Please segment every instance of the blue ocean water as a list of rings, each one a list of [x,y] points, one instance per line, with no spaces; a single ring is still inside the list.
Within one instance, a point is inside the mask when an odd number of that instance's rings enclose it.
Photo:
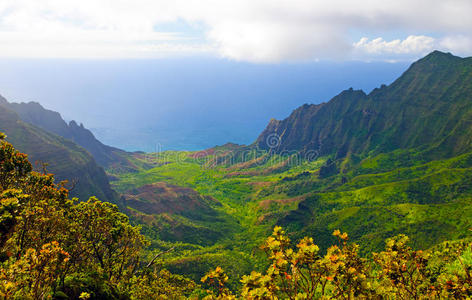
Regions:
[[[208,57],[144,60],[89,60],[23,59],[0,60],[0,94],[14,102],[37,101],[47,108],[60,112],[65,119],[81,122],[88,128],[104,143],[128,150],[154,151],[159,150],[198,150],[229,142],[248,144],[253,142],[271,118],[281,119],[289,115],[293,109],[305,103],[318,103],[327,101],[341,91],[350,87],[368,92],[384,83],[389,84],[408,67],[409,63],[363,62],[318,62],[283,64],[253,64]]]

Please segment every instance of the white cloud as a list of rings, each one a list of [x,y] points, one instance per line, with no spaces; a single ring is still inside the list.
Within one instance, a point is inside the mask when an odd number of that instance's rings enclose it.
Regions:
[[[405,56],[409,57],[414,56],[421,56],[435,49],[436,44],[436,40],[431,37],[421,35],[419,36],[411,35],[403,40],[397,39],[390,41],[386,41],[381,37],[370,40],[366,37],[361,38],[359,41],[353,44],[354,48],[354,56],[357,58],[367,58],[380,57],[383,59],[393,59]]]
[[[407,58],[418,58],[436,49],[440,49],[444,51],[452,52],[457,55],[471,55],[472,51],[472,38],[464,35],[454,36],[448,36],[437,39],[427,36],[421,35],[419,36],[411,35],[403,40],[398,39],[387,41],[380,37],[371,40],[366,37],[361,38],[358,42],[354,43],[353,57],[357,59],[375,59],[390,60],[394,61],[398,59]]]
[[[471,55],[472,23],[472,0],[401,0],[391,1],[367,0],[137,0],[0,0],[0,56],[121,57],[149,57],[172,53],[214,52],[232,59],[259,62],[270,62],[319,59],[323,58],[346,59],[357,57],[365,58],[398,55],[412,57],[433,47]],[[180,22],[194,26],[203,32],[201,35],[185,31],[155,32],[156,25],[170,22]],[[353,31],[363,36],[384,38],[371,40],[354,38]],[[385,36],[404,35],[403,39],[389,41]]]

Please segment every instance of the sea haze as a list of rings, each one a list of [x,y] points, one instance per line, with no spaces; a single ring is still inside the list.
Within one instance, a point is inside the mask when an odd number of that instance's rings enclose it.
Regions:
[[[124,149],[149,151],[164,150],[198,150],[229,142],[248,144],[253,142],[271,118],[285,118],[295,108],[305,103],[318,103],[327,101],[341,91],[351,87],[368,92],[384,83],[388,84],[408,68],[408,63],[362,62],[318,62],[294,64],[251,64],[220,59],[199,57],[156,60],[0,60],[0,93],[10,101],[19,102],[37,101],[47,108],[60,112],[66,120],[76,120],[91,130],[104,143]]]

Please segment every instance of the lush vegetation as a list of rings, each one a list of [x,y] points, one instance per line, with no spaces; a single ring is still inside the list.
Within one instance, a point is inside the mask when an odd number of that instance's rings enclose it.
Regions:
[[[275,155],[267,156],[263,151],[245,163],[236,159],[227,161],[229,150],[218,153],[167,152],[137,158],[154,167],[128,173],[113,173],[115,179],[111,184],[124,195],[124,205],[132,205],[127,199],[130,190],[156,182],[164,182],[193,189],[202,195],[211,196],[219,202],[207,203],[218,214],[216,219],[203,214],[201,218],[189,217],[184,214],[170,210],[154,213],[130,209],[131,221],[143,225],[143,232],[153,240],[151,248],[161,251],[168,247],[176,247],[163,266],[174,272],[187,275],[196,281],[209,269],[219,266],[230,272],[227,286],[233,289],[240,285],[238,278],[254,269],[261,272],[268,266],[265,256],[259,247],[275,225],[283,226],[292,240],[298,240],[306,236],[312,236],[323,254],[337,240],[330,234],[337,229],[350,233],[351,240],[361,245],[359,252],[362,257],[382,250],[386,239],[402,233],[408,235],[413,249],[428,249],[448,240],[458,240],[470,237],[472,212],[470,206],[472,188],[469,176],[472,164],[471,154],[465,154],[454,158],[427,162],[410,158],[420,154],[420,150],[401,150],[362,159],[353,157],[336,162],[345,171],[325,178],[319,172],[329,161],[328,156],[309,161]],[[186,238],[186,233],[198,236],[197,232],[205,233],[207,238],[203,243]],[[221,235],[206,234],[210,232],[225,232]]]
[[[332,235],[337,239],[336,244],[330,247],[325,255],[319,254],[319,248],[311,238],[305,237],[294,246],[281,227],[275,227],[273,233],[262,246],[267,254],[270,264],[264,273],[254,271],[242,278],[243,287],[241,293],[242,297],[248,299],[393,299],[457,298],[469,299],[472,295],[472,244],[463,241],[452,244],[446,243],[431,251],[413,250],[408,245],[408,236],[402,235],[387,239],[384,252],[373,253],[370,259],[362,258],[359,254],[359,245],[348,242],[348,234],[335,230]],[[228,278],[221,268],[217,268],[203,277],[202,281],[213,287],[213,295],[225,299],[235,297],[224,285]]]
[[[285,121],[272,121],[254,145],[246,146],[228,144],[197,152],[129,153],[108,148],[97,141],[82,128],[76,133],[99,146],[99,155],[106,156],[106,175],[87,152],[70,141],[21,121],[16,113],[0,105],[0,125],[8,131],[14,144],[31,152],[33,158],[47,158],[48,166],[33,168],[28,159],[0,136],[0,297],[22,299],[62,299],[243,298],[256,299],[373,298],[403,299],[472,297],[472,230],[472,144],[470,136],[471,61],[436,52],[416,63],[392,85],[375,90],[369,95],[353,90],[345,91],[326,104],[300,107]],[[60,179],[75,174],[84,180],[74,183],[57,182],[54,175],[46,173],[49,166],[61,173]],[[72,131],[59,117],[60,126]],[[99,201],[94,194],[115,204]]]
[[[131,225],[125,215],[119,212],[116,205],[100,201],[93,197],[84,203],[68,197],[68,192],[62,184],[56,185],[52,174],[42,174],[33,171],[26,155],[16,150],[2,138],[0,149],[0,186],[1,190],[0,223],[0,297],[8,299],[134,299],[179,298],[233,299],[241,297],[251,299],[269,299],[286,298],[295,299],[336,298],[345,299],[387,297],[399,299],[417,299],[426,297],[463,298],[472,297],[472,243],[464,240],[441,244],[427,251],[414,250],[408,246],[408,237],[401,235],[386,240],[385,251],[370,254],[367,259],[360,255],[358,244],[348,243],[348,235],[337,230],[332,234],[338,241],[323,254],[311,238],[305,237],[294,246],[280,226],[275,227],[272,234],[260,247],[267,255],[266,272],[253,271],[241,277],[232,279],[241,282],[241,289],[231,284],[229,278],[219,265],[201,278],[201,284],[180,275],[174,275],[163,268],[169,258],[163,259],[166,254],[174,250],[175,246],[157,253],[147,250],[149,243],[140,232],[140,228]],[[217,256],[201,253],[217,263],[223,262]]]
[[[332,234],[338,241],[323,254],[311,238],[305,237],[294,245],[279,226],[275,227],[272,234],[260,247],[268,256],[266,272],[252,271],[240,279],[242,287],[228,286],[229,278],[219,265],[200,279],[202,286],[183,276],[171,274],[163,268],[165,261],[161,258],[174,247],[155,254],[146,250],[148,242],[140,232],[140,228],[131,225],[125,215],[119,212],[117,206],[91,198],[85,202],[79,202],[75,199],[68,199],[68,192],[62,184],[56,185],[52,174],[42,174],[33,171],[26,155],[15,150],[12,145],[4,141],[2,135],[0,149],[0,186],[1,190],[0,223],[0,297],[8,299],[135,299],[180,298],[233,299],[241,297],[251,299],[273,299],[282,298],[299,299],[332,298],[346,299],[387,297],[398,299],[417,299],[426,297],[465,298],[472,296],[472,243],[465,240],[441,244],[427,251],[414,250],[408,246],[408,237],[401,235],[386,240],[385,251],[370,254],[366,259],[359,254],[359,245],[348,242],[348,235],[337,230]],[[221,263],[216,256],[209,258]]]
[[[295,231],[305,229],[306,225],[313,225],[313,213],[317,212],[317,220],[331,223],[335,220],[339,224],[330,225],[330,231],[342,225],[342,229],[351,232],[363,224],[357,224],[357,214],[375,213],[370,219],[376,218],[377,227],[372,229],[379,233],[383,222],[380,218],[387,216],[393,220],[397,217],[400,222],[408,221],[410,225],[444,219],[440,222],[449,222],[447,227],[457,231],[457,239],[467,234],[468,204],[471,194],[471,188],[469,177],[472,159],[470,153],[449,159],[424,162],[420,160],[408,161],[400,165],[403,158],[411,155],[410,151],[397,151],[353,162],[357,159],[352,157],[339,161],[346,171],[323,179],[318,173],[326,161],[324,157],[311,162],[307,161],[290,162],[290,158],[274,156],[266,161],[252,165],[244,163],[228,165],[211,165],[219,157],[208,155],[205,160],[189,158],[190,153],[162,153],[158,156],[146,159],[155,163],[154,168],[138,172],[117,174],[117,179],[112,184],[117,190],[126,194],[128,189],[156,182],[166,182],[195,189],[201,194],[212,196],[222,204],[214,208],[237,218],[244,231],[259,229],[263,237],[275,222],[290,227]],[[383,240],[392,234],[387,232],[387,236],[381,238],[376,250],[382,247]],[[452,219],[445,216],[458,214],[464,217]],[[365,232],[358,235],[369,234],[369,227]],[[431,243],[435,243],[436,238],[431,238]],[[395,156],[394,163],[389,161]],[[452,231],[442,233],[449,235]],[[385,231],[393,229],[385,227]]]
[[[0,152],[0,190],[1,194],[0,219],[0,297],[7,299],[65,299],[92,299],[146,299],[145,295],[151,293],[157,296],[161,294],[171,297],[175,295],[187,295],[195,291],[196,286],[192,281],[156,268],[155,260],[146,261],[143,250],[148,244],[138,227],[130,225],[127,216],[118,211],[117,206],[106,202],[101,202],[93,197],[84,202],[68,198],[68,191],[63,187],[63,183],[56,185],[52,174],[34,173],[26,155],[17,151],[1,137]]]

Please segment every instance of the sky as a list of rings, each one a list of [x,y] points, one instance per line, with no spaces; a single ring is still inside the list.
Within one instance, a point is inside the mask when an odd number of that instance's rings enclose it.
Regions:
[[[286,0],[79,0],[0,0],[0,57],[31,58],[160,58],[180,56],[207,56],[254,63],[272,63],[329,60],[394,61],[415,59],[435,49],[452,52],[457,55],[469,56],[472,48],[472,1],[466,0]]]

